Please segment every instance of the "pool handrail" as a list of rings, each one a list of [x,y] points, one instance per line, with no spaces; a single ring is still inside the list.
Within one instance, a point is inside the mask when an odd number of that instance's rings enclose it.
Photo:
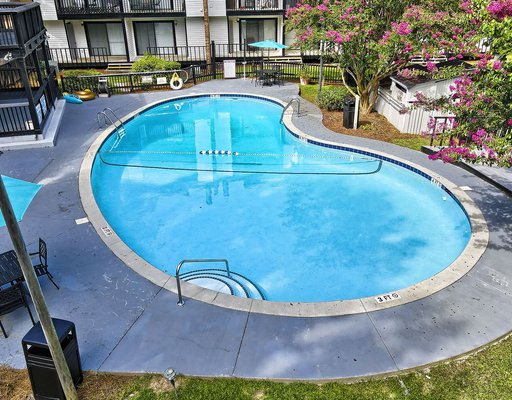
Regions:
[[[118,133],[119,133],[119,129],[121,126],[124,130],[124,124],[111,108],[107,107],[101,111],[97,113],[97,119],[98,125],[100,130],[101,128],[100,119],[100,115],[104,115],[105,124],[107,120],[113,125]],[[115,119],[114,121],[106,114],[108,110]],[[116,127],[115,120],[117,120],[118,121],[120,125]]]
[[[297,103],[297,114],[298,118],[300,115],[300,98],[298,97],[293,97],[287,104],[284,108],[281,115],[280,119],[280,123],[284,122],[283,121],[284,114],[286,111],[293,103],[295,100]],[[292,112],[293,114],[293,110],[292,108]]]
[[[221,262],[225,264],[228,278],[230,276],[229,263],[227,259],[184,259],[178,264],[176,268],[176,272],[175,276],[176,280],[178,295],[178,301],[177,303],[179,307],[184,305],[183,297],[182,296],[181,285],[179,277],[180,271],[183,264],[190,263],[213,263],[211,262],[219,263]]]

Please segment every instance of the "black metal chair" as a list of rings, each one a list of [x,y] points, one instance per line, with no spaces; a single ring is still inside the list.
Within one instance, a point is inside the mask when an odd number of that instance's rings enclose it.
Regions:
[[[9,313],[22,306],[26,307],[29,313],[33,326],[35,322],[27,300],[25,294],[23,283],[18,283],[1,290],[0,291],[0,315],[4,315]],[[0,322],[0,327],[5,338],[9,337],[8,336],[1,321]]]
[[[45,242],[39,237],[39,252],[29,253],[31,257],[32,256],[38,255],[39,263],[34,265],[35,272],[38,277],[45,275],[47,275],[50,280],[54,285],[58,289],[60,289],[54,280],[52,274],[48,271],[47,256],[47,247]]]

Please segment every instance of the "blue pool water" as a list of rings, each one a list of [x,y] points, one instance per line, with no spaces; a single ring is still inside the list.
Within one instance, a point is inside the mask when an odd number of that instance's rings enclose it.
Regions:
[[[190,258],[224,258],[229,260],[231,269],[257,283],[270,301],[324,301],[365,297],[404,288],[427,278],[447,267],[462,251],[469,240],[471,229],[467,216],[450,195],[423,177],[402,167],[367,156],[316,146],[297,139],[279,123],[282,107],[269,101],[243,97],[199,97],[168,102],[147,110],[126,124],[126,135],[113,134],[104,143],[94,163],[92,181],[94,196],[107,221],[126,244],[147,261],[172,275],[180,260]],[[209,150],[230,151],[238,154],[200,154]]]

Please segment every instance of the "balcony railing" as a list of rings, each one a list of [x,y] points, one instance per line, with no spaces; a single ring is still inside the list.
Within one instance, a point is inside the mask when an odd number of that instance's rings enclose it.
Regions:
[[[4,3],[0,2],[0,49],[5,50],[16,49],[23,52],[26,44],[32,41],[33,37],[41,40],[45,31],[38,3],[31,3],[24,5],[20,5],[20,3]]]
[[[246,13],[255,12],[260,12],[285,11],[290,8],[295,6],[299,0],[226,0],[226,7],[227,11],[231,12]]]
[[[57,14],[62,17],[71,18],[82,18],[85,16],[100,18],[106,15],[114,15],[129,14],[129,15],[154,14],[185,13],[185,0],[55,0]]]
[[[60,67],[75,66],[87,67],[98,66],[107,66],[109,59],[107,48],[103,47],[96,48],[49,48],[49,58],[59,63]]]
[[[31,135],[37,135],[41,133],[53,106],[58,90],[55,70],[52,70],[33,96],[34,100],[33,106],[31,106],[29,101],[18,96],[14,95],[11,101],[7,100],[0,101],[0,137]],[[16,88],[17,84],[15,81],[14,86],[9,89]],[[6,71],[0,70],[0,76]]]

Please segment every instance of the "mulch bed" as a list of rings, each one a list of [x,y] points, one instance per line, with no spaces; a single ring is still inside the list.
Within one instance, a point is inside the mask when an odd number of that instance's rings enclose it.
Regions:
[[[389,142],[398,139],[411,139],[411,134],[400,133],[385,117],[375,112],[365,116],[360,116],[360,124],[358,129],[349,129],[343,127],[343,111],[323,111],[323,124],[329,129],[335,132],[353,136],[361,137]]]

